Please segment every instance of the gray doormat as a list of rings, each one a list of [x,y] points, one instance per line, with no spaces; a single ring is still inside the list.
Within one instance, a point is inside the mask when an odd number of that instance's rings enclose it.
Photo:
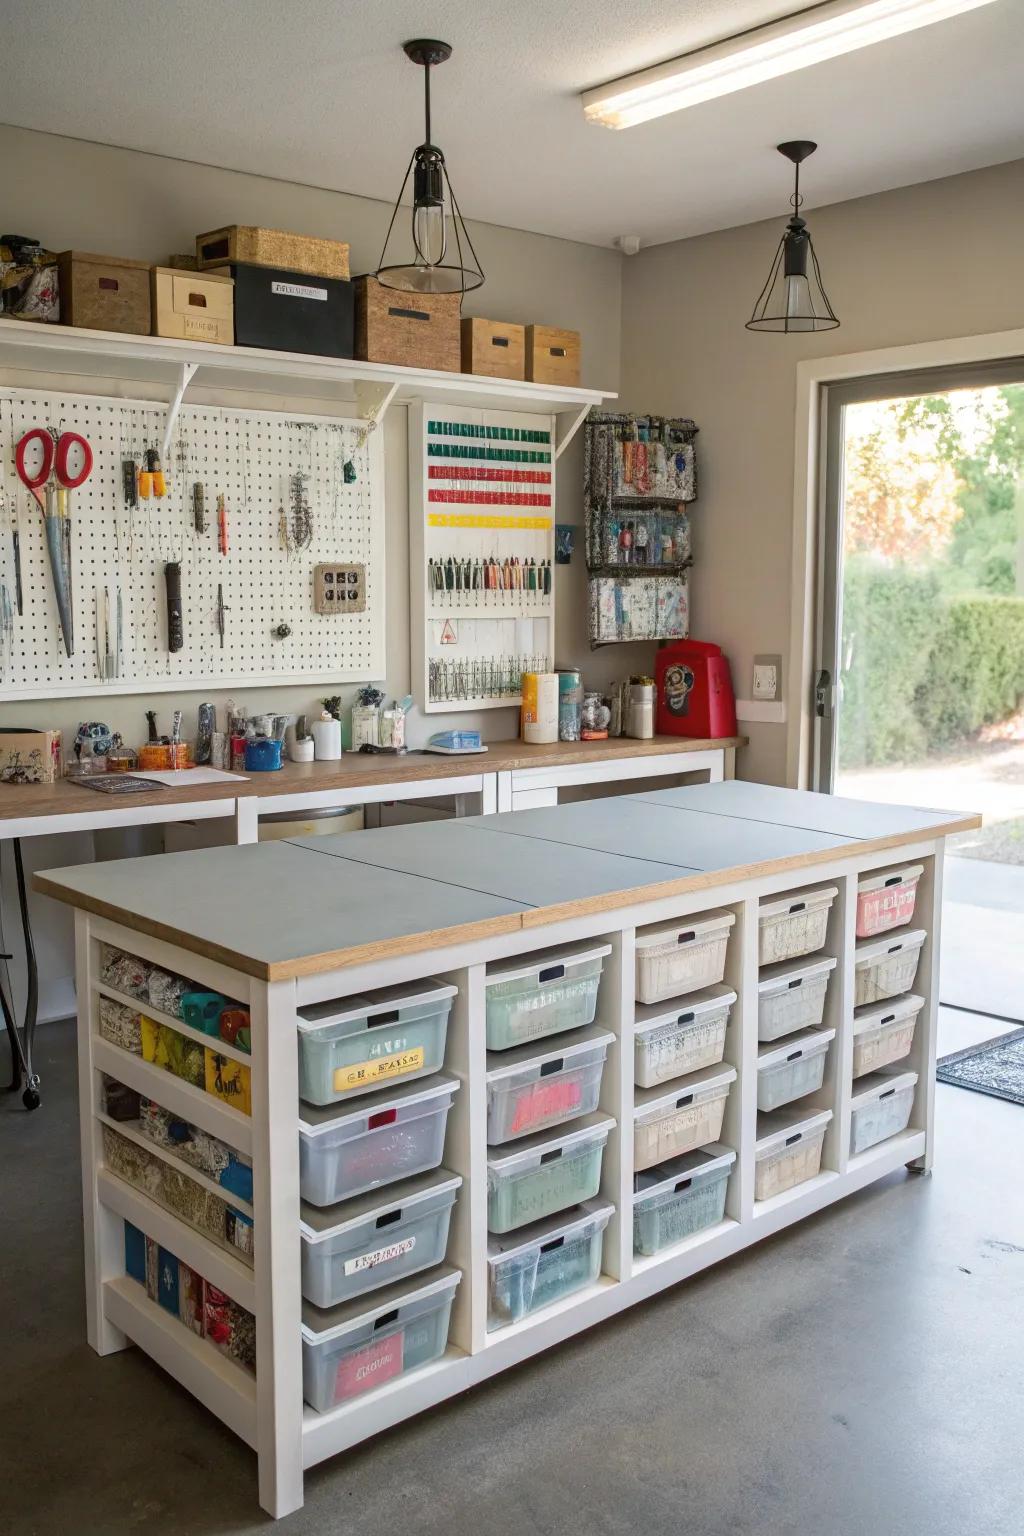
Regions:
[[[1016,1103],[1024,1105],[1024,1028],[943,1057],[937,1063],[937,1081],[982,1093]]]

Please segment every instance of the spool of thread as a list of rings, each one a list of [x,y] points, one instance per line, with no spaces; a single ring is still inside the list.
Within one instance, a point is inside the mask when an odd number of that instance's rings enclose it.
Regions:
[[[312,727],[315,761],[334,761],[342,758],[341,727],[339,721],[329,715],[313,722]]]
[[[522,678],[521,733],[523,741],[532,744],[550,744],[558,741],[559,682],[557,673],[536,673],[526,672]]]

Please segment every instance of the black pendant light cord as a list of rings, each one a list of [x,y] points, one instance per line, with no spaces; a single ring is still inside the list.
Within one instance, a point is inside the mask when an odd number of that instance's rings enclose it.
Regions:
[[[426,145],[431,145],[431,109],[430,84],[431,64],[428,59],[424,66],[425,106],[425,141]]]

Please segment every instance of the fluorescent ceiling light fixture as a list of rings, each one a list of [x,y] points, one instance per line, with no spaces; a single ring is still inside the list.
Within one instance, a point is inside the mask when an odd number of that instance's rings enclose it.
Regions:
[[[827,0],[805,11],[583,93],[582,102],[587,119],[614,128],[626,128],[749,87],[972,10],[993,0]]]

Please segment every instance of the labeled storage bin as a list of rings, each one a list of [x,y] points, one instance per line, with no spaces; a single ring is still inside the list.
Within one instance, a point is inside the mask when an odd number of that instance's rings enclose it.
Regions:
[[[504,1050],[567,1030],[589,1026],[594,1021],[604,959],[611,951],[611,944],[584,944],[517,957],[514,961],[489,966],[485,980],[486,1018],[486,1042],[488,1050]]]
[[[789,1035],[803,1028],[820,1026],[823,1018],[826,997],[831,975],[837,964],[834,957],[800,963],[785,962],[761,969],[758,987],[758,1040],[768,1042]]]
[[[724,987],[717,987],[688,997],[669,1013],[660,1005],[637,1008],[634,1038],[634,1072],[636,1085],[651,1087],[721,1062],[724,1054],[727,1028],[731,1010],[736,1001],[736,992]]]
[[[634,1120],[634,1168],[641,1171],[695,1149],[718,1141],[721,1133],[727,1097],[737,1074],[734,1067],[720,1067],[681,1079],[668,1094],[662,1089],[641,1090],[637,1093]]]
[[[755,1200],[766,1200],[817,1176],[820,1168],[825,1133],[832,1116],[831,1109],[807,1113],[789,1108],[758,1115],[755,1151]]]
[[[441,1357],[446,1349],[452,1305],[462,1275],[458,1270],[444,1269],[420,1284],[398,1283],[369,1297],[324,1310],[306,1301],[302,1311],[303,1390],[305,1399],[317,1412],[325,1412],[340,1403],[356,1398]]]
[[[519,1142],[511,1152],[489,1149],[487,1165],[488,1225],[491,1232],[501,1235],[595,1197],[599,1192],[604,1148],[615,1121],[611,1117],[594,1115],[560,1135],[543,1132]]]
[[[443,1170],[325,1210],[303,1204],[300,1218],[302,1295],[320,1308],[329,1308],[362,1294],[407,1278],[445,1260],[451,1215],[463,1179]]]
[[[299,1127],[300,1149],[300,1190],[303,1200],[321,1208],[403,1179],[437,1168],[442,1162],[448,1113],[459,1084],[454,1078],[438,1077],[430,1082],[392,1089],[343,1112],[300,1105]]]
[[[807,1029],[786,1039],[783,1044],[758,1052],[757,1106],[760,1111],[770,1111],[820,1089],[823,1081],[828,1048],[836,1033],[834,1029],[819,1030]]]
[[[590,1031],[542,1054],[527,1045],[488,1060],[487,1081],[487,1138],[489,1145],[496,1146],[594,1112],[598,1105],[602,1075],[608,1047],[615,1037],[609,1032]]]
[[[889,999],[910,991],[914,984],[926,935],[923,930],[913,930],[900,936],[865,941],[856,945],[854,1002],[856,1007]]]
[[[724,1220],[728,1181],[737,1156],[734,1151],[720,1144],[712,1144],[634,1175],[633,1240],[635,1254],[650,1256]]]
[[[310,276],[298,271],[246,263],[235,263],[213,269],[217,274],[230,277],[234,283],[234,324],[236,345],[338,357],[352,358],[354,349],[354,284],[344,279]]]
[[[608,1203],[589,1201],[564,1215],[537,1222],[510,1236],[490,1238],[488,1249],[488,1330],[516,1321],[597,1282],[601,1273],[604,1232],[615,1207]]]
[[[153,334],[161,337],[226,345],[233,345],[233,284],[230,278],[206,273],[184,272],[169,268],[154,267],[150,272],[151,294],[151,321]]]
[[[912,1113],[918,1074],[912,1071],[874,1072],[860,1080],[854,1089],[851,1101],[851,1155],[855,1155],[907,1129]]]
[[[855,1012],[853,1027],[854,1038],[852,1075],[856,1079],[906,1057],[912,1049],[917,1020],[924,1005],[923,997],[910,994],[894,1001]]]
[[[839,890],[835,886],[822,889],[790,893],[783,897],[761,903],[759,911],[759,964],[764,965],[820,951],[825,946],[829,913]]]
[[[413,992],[408,986],[381,989],[368,995],[321,1003],[298,1010],[299,1052],[299,1094],[307,1103],[324,1106],[362,1094],[398,1080],[411,1080],[437,1071],[443,1066],[448,1018],[456,987],[431,980]]]
[[[721,983],[724,974],[729,933],[735,922],[734,913],[717,909],[668,924],[638,930],[636,936],[636,998],[647,1005]]]
[[[871,937],[909,923],[913,918],[919,881],[923,873],[923,864],[914,864],[861,878],[858,882],[857,899],[856,934],[858,938]]]

